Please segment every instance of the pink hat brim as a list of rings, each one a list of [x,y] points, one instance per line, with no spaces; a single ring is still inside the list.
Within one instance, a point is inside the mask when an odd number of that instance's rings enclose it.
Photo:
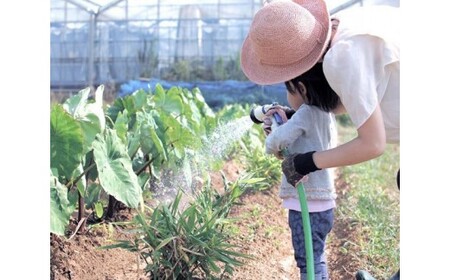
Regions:
[[[248,34],[243,43],[241,51],[241,68],[248,79],[257,84],[264,85],[268,85],[280,83],[290,80],[304,73],[310,69],[319,61],[328,45],[331,34],[331,24],[328,10],[326,4],[323,0],[294,0],[293,2],[298,4],[308,10],[325,29],[321,38],[317,40],[321,42],[317,47],[305,57],[296,63],[292,63],[287,65],[273,65],[263,64],[260,62],[260,58],[254,50],[253,42],[249,38]]]

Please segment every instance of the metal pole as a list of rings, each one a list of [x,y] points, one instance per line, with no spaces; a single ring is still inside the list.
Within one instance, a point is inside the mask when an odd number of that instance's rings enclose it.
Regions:
[[[100,7],[98,12],[99,14],[104,12],[113,7],[117,5],[121,2],[125,0],[116,0],[116,1],[108,3],[107,5]]]
[[[88,65],[88,84],[91,89],[93,89],[94,83],[94,75],[95,77],[94,68],[95,48],[95,40],[96,26],[97,14],[93,13],[90,13],[90,21],[89,36]]]
[[[155,41],[156,39],[156,55],[159,61],[157,65],[157,77],[160,78],[161,76],[161,68],[162,70],[161,63],[162,65],[161,61],[160,56],[161,58],[160,51],[160,41],[161,43],[160,36],[160,0],[158,0],[157,3],[157,15],[156,24],[155,35],[152,36],[152,40]],[[165,54],[170,56],[170,45],[169,46],[169,50],[168,52],[169,54]],[[168,63],[167,61],[166,64]]]

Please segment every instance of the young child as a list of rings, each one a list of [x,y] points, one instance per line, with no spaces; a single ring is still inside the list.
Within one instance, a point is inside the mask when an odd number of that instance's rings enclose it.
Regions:
[[[290,153],[305,153],[311,151],[321,151],[335,147],[337,138],[336,126],[334,114],[326,111],[318,106],[309,93],[314,90],[320,90],[320,86],[313,80],[308,80],[310,73],[306,73],[293,81],[298,83],[296,87],[292,82],[286,82],[288,104],[296,111],[288,121],[275,129],[266,137],[266,153],[273,154],[281,159],[281,150],[287,148]],[[315,279],[328,280],[327,264],[325,254],[326,237],[331,230],[333,225],[336,193],[335,193],[333,169],[324,169],[308,175],[308,181],[304,183],[310,217],[314,259]],[[279,193],[283,207],[289,209],[289,214],[288,218],[292,236],[292,243],[294,248],[297,265],[300,269],[302,280],[307,279],[306,262],[306,254],[300,204],[296,187],[288,183],[284,174],[283,174]],[[275,112],[284,113],[279,107],[271,110],[265,116],[269,116]],[[320,69],[313,69],[309,72],[313,72]]]
[[[356,136],[334,148],[321,151],[290,154],[283,160],[282,169],[288,181],[294,184],[304,176],[322,169],[341,167],[366,162],[382,155],[389,143],[400,144],[400,61],[401,15],[399,7],[390,7],[386,5],[366,5],[340,11],[331,17],[325,0],[294,0],[290,1],[278,0],[264,5],[255,15],[241,49],[241,68],[250,81],[262,85],[269,85],[292,80],[306,72],[317,63],[323,64],[323,71],[315,77],[334,90],[324,91],[317,91],[318,98],[322,98],[335,114],[346,112],[355,128]],[[356,279],[373,279],[368,273],[358,272]],[[332,104],[325,99],[337,97],[341,102]],[[389,279],[396,280],[400,279],[399,271]]]

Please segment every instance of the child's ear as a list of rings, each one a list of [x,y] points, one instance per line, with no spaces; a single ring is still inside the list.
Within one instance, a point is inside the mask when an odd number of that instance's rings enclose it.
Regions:
[[[301,91],[299,92],[301,96],[305,99],[307,95],[307,89],[305,85],[303,84],[305,83],[299,82],[298,85],[298,89]]]

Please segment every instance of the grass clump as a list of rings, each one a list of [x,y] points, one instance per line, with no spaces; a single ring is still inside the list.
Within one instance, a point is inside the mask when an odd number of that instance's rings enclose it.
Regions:
[[[351,221],[353,229],[357,232],[358,239],[354,241],[352,254],[364,265],[361,269],[369,270],[376,279],[387,279],[398,270],[400,254],[399,240],[400,224],[400,198],[396,183],[396,177],[399,165],[400,146],[391,144],[386,147],[384,154],[373,160],[355,165],[342,168],[342,179],[350,185],[349,190],[339,199],[343,202],[337,207],[336,219],[346,219]],[[348,127],[340,127],[340,143],[345,142],[354,137],[356,133]]]

